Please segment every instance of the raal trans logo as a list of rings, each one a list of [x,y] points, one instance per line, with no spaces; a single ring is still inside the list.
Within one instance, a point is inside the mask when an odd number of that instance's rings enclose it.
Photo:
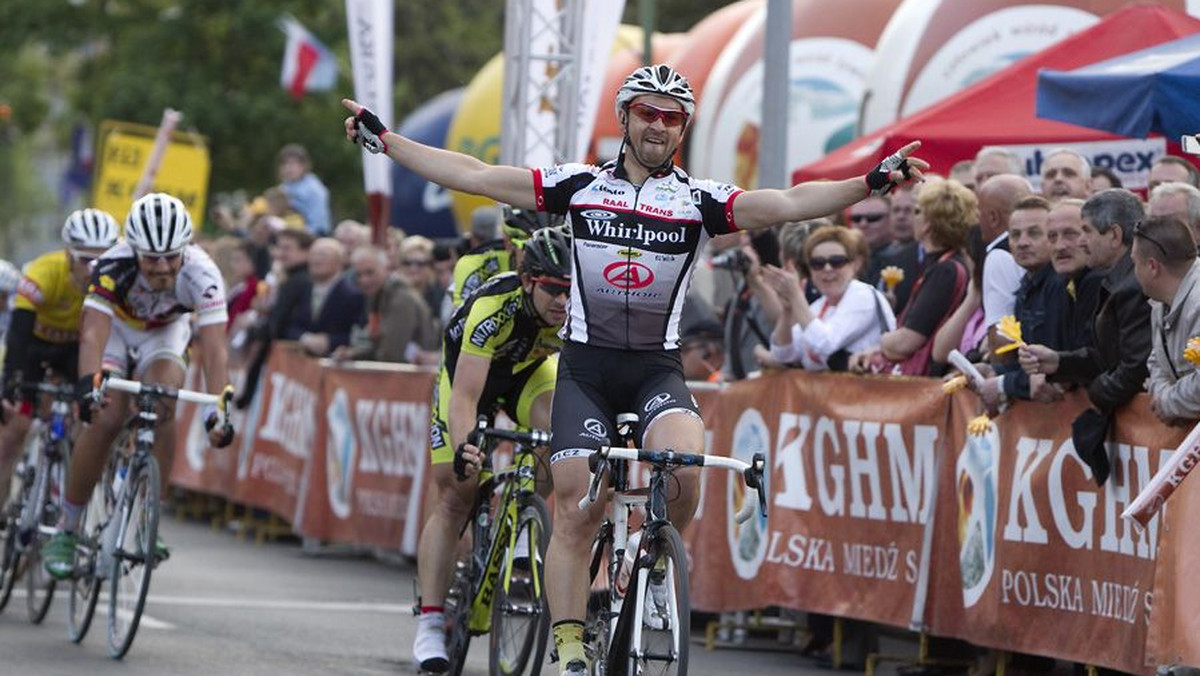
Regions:
[[[350,497],[353,492],[353,480],[357,446],[354,435],[348,397],[344,389],[338,388],[333,396],[332,403],[327,413],[326,477],[329,504],[334,514],[341,519],[347,519],[351,513]]]
[[[654,280],[654,275],[650,268],[642,264],[631,261],[617,261],[604,268],[603,275],[608,284],[621,289],[632,290],[642,289],[652,284]]]
[[[749,580],[755,578],[766,556],[769,542],[766,519],[755,509],[753,516],[739,525],[733,517],[742,506],[744,500],[753,498],[748,496],[740,475],[732,472],[728,473],[727,495],[728,515],[727,534],[732,563],[739,577]],[[756,453],[762,453],[766,461],[765,465],[769,473],[771,463],[769,454],[770,444],[770,432],[761,414],[755,408],[748,408],[743,412],[734,428],[732,439],[732,457],[749,462]],[[770,496],[769,483],[766,494]]]
[[[998,464],[1000,441],[996,425],[990,425],[986,434],[979,436],[968,434],[966,444],[959,455],[956,467],[956,491],[958,512],[957,527],[964,608],[970,608],[979,601],[992,577],[995,567],[995,538],[997,522]]]

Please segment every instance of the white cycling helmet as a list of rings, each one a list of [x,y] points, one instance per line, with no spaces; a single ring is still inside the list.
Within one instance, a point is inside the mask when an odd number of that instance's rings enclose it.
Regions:
[[[70,248],[107,249],[116,244],[119,238],[119,226],[115,219],[108,213],[98,209],[88,208],[72,212],[65,221],[61,234],[64,243]]]
[[[191,219],[183,203],[178,199],[165,193],[151,193],[134,202],[126,219],[125,228],[125,237],[128,244],[138,253],[157,255],[174,253],[180,251],[193,241],[193,232]]]
[[[13,293],[17,287],[22,275],[16,266],[6,260],[0,259],[0,293],[9,294]],[[5,309],[0,306],[0,310]]]
[[[695,109],[695,101],[692,89],[686,78],[667,65],[659,64],[639,67],[628,76],[616,94],[615,108],[618,115],[637,96],[652,94],[667,96],[680,102],[689,119],[693,116]]]

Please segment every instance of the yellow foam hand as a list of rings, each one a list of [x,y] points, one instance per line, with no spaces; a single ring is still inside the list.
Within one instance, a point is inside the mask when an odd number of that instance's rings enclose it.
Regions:
[[[1003,354],[1017,349],[1026,345],[1022,338],[1022,332],[1020,324],[1012,315],[1001,318],[997,325],[997,333],[1012,342],[997,349],[995,354]]]
[[[945,395],[949,395],[966,387],[968,382],[966,376],[960,374],[942,383],[942,389]]]
[[[888,291],[894,291],[895,287],[904,280],[904,272],[901,268],[891,265],[883,268],[880,272],[880,278],[885,284]]]
[[[967,426],[968,434],[978,437],[981,437],[987,434],[992,425],[991,420],[985,413],[968,421]]]
[[[1200,366],[1200,337],[1191,337],[1188,342],[1184,354],[1184,358],[1193,365]]]

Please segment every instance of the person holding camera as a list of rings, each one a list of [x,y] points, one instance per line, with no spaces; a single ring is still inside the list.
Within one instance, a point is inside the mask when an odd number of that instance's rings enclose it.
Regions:
[[[793,252],[783,267],[765,266],[763,273],[766,283],[774,289],[780,301],[781,309],[771,338],[770,355],[780,363],[798,365],[810,370],[847,371],[849,355],[878,346],[882,334],[895,328],[896,320],[890,305],[880,292],[855,278],[866,262],[863,236],[857,231],[830,225],[816,229],[805,241],[802,252]],[[807,267],[810,279],[821,295],[816,301],[810,304],[804,291],[805,282],[797,272]]]

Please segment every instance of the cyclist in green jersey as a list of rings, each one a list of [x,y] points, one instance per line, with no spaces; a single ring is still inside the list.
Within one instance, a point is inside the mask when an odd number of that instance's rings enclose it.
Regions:
[[[421,615],[412,653],[423,672],[441,673],[449,667],[445,645],[443,603],[450,581],[459,533],[475,500],[476,482],[459,480],[457,475],[471,477],[477,472],[483,460],[478,448],[465,443],[478,415],[491,415],[501,408],[520,426],[546,429],[550,423],[550,410],[557,370],[557,355],[562,343],[557,334],[564,320],[571,275],[571,235],[566,229],[544,229],[534,233],[527,243],[520,273],[502,273],[485,282],[454,314],[444,334],[442,365],[434,392],[431,426],[431,464],[438,495],[434,510],[423,527],[418,550],[418,576],[421,588]]]

